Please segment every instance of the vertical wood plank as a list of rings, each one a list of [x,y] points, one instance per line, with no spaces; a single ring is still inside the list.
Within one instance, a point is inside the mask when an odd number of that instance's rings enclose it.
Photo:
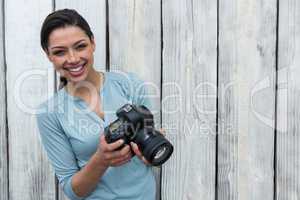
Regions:
[[[218,92],[219,106],[218,118],[219,124],[218,153],[218,199],[221,200],[251,200],[263,199],[268,200],[273,200],[274,177],[274,129],[275,107],[275,83],[276,55],[276,14],[277,4],[276,0],[268,0],[264,1],[254,0],[230,0],[228,1],[219,1],[219,94]]]
[[[149,83],[149,88],[154,96],[153,100],[155,111],[156,121],[160,123],[160,105],[161,59],[161,33],[160,0],[131,1],[127,0],[109,0],[109,33],[110,43],[109,47],[110,61],[110,70],[118,70],[136,73],[142,79]]]
[[[96,50],[94,54],[94,66],[97,71],[105,71],[106,65],[106,1],[104,0],[98,1],[100,0],[90,0],[86,1],[76,0],[55,0],[55,8],[56,10],[65,8],[74,9],[81,15],[84,17],[89,24],[91,29],[93,33],[96,44]],[[59,186],[59,200],[67,200],[67,198],[64,194]]]
[[[0,3],[0,178],[1,176],[0,183],[0,189],[1,199],[4,200],[8,200],[8,175],[7,144],[7,130],[6,109],[6,94],[5,73],[4,47],[3,43],[4,41],[4,34],[3,29],[4,31],[3,22],[3,0],[1,0]]]
[[[74,9],[86,19],[90,26],[95,38],[96,46],[96,50],[94,56],[94,65],[97,70],[105,70],[106,64],[106,9],[106,5],[105,0],[90,0],[86,1],[74,0],[55,0],[56,10],[66,8]]]
[[[300,84],[299,79],[300,71],[299,67],[300,61],[299,54],[300,56],[300,3],[296,0],[287,0],[285,1],[279,0],[279,32],[278,55],[278,67],[277,118],[277,140],[276,185],[277,192],[276,199],[279,200],[295,200],[300,198],[300,172],[300,158],[299,160],[300,150],[299,122],[300,116]]]
[[[110,70],[115,71],[119,70],[136,73],[140,78],[146,81],[149,91],[152,96],[151,101],[153,104],[153,113],[155,118],[156,126],[160,128],[160,101],[161,79],[161,18],[160,13],[161,7],[160,0],[131,1],[129,0],[109,0],[109,38]],[[160,169],[154,169],[157,183],[157,199],[160,199]]]
[[[7,72],[8,121],[9,135],[9,194],[11,200],[30,200],[34,199],[39,200],[55,200],[55,186],[53,173],[50,168],[47,158],[40,144],[38,131],[36,123],[35,110],[39,104],[53,94],[54,90],[53,86],[54,84],[53,70],[48,70],[49,64],[46,57],[43,53],[40,46],[40,29],[43,20],[52,9],[52,0],[45,1],[33,0],[26,1],[10,0],[5,2],[5,33],[6,37],[5,46],[6,50]]]
[[[173,0],[163,1],[163,56],[163,83],[162,116],[163,125],[167,132],[167,137],[171,140],[174,145],[174,152],[169,162],[164,165],[162,171],[162,200],[185,200],[196,199],[215,200],[215,188],[216,128],[216,106],[217,84],[217,0],[198,0],[200,1]]]

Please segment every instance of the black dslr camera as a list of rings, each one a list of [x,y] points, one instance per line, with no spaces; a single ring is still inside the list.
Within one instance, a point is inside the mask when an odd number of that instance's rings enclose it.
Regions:
[[[116,114],[118,119],[113,122],[107,127],[105,128],[104,132],[107,143],[112,143],[120,139],[124,139],[124,145],[130,143],[131,141],[136,143],[141,151],[143,155],[152,165],[157,166],[162,164],[169,159],[173,151],[173,147],[171,143],[160,133],[154,128],[154,122],[152,113],[144,106],[139,106],[128,104],[126,104],[117,110]]]

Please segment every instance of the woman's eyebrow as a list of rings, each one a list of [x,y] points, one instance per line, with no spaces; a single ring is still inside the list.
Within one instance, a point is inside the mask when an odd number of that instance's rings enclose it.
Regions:
[[[83,40],[80,40],[74,43],[73,46],[75,46],[83,41],[85,41],[85,39],[81,39]]]
[[[78,44],[83,41],[85,41],[85,39],[82,39],[78,41],[73,44],[72,46],[76,46]],[[55,47],[51,47],[50,49],[61,48],[65,48],[65,46],[53,46]]]

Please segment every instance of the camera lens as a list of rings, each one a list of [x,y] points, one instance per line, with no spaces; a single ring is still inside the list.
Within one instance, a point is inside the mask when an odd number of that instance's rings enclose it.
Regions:
[[[157,131],[153,129],[144,129],[140,131],[139,131],[136,138],[136,142],[139,146],[144,156],[152,165],[156,166],[161,165],[168,160],[171,155],[173,151],[173,147],[171,143],[161,134]]]
[[[152,152],[149,156],[150,156],[150,161],[152,165],[156,166],[161,165],[168,160],[171,155],[173,151],[173,146],[168,142],[164,141],[160,146],[154,148]]]
[[[166,151],[166,147],[162,147],[162,148],[158,150],[159,151],[155,154],[154,158],[155,160],[159,159],[163,156]]]

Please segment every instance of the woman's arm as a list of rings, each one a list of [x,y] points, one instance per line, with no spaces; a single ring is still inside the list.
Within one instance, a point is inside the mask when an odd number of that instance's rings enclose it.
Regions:
[[[122,145],[124,141],[120,140],[110,144],[107,144],[105,140],[103,134],[100,139],[100,144],[97,151],[94,154],[84,168],[83,168],[73,176],[72,181],[72,186],[73,190],[77,196],[83,197],[87,195],[94,190],[100,179],[106,170],[110,166],[119,166],[128,162],[131,158],[131,153],[129,145],[127,145],[120,150],[115,150]]]
[[[131,152],[128,145],[118,151],[114,150],[121,145],[121,141],[117,141],[112,144],[107,144],[105,141],[104,136],[101,137],[97,149],[84,168],[79,169],[75,155],[71,145],[60,124],[57,118],[53,112],[47,111],[49,112],[44,112],[37,115],[37,120],[40,132],[40,135],[43,146],[47,153],[49,159],[55,171],[55,173],[64,192],[71,200],[79,200],[83,199],[93,191],[107,168],[110,166],[119,166],[129,161],[131,157]]]

